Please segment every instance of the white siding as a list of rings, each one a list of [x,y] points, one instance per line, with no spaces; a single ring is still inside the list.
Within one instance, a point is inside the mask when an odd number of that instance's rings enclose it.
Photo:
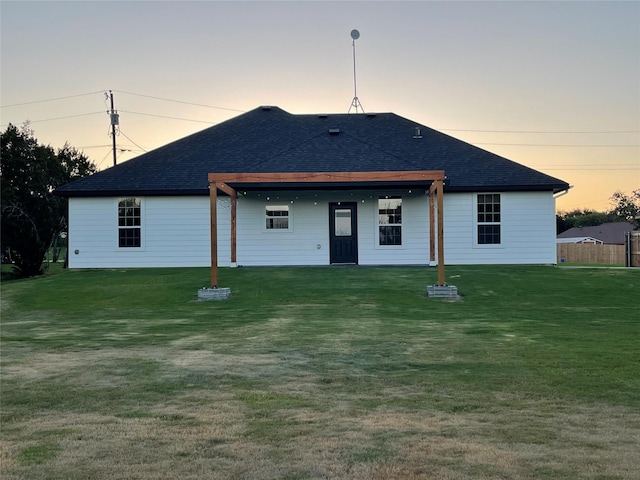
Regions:
[[[556,264],[555,241],[555,200],[550,192],[494,192],[501,193],[501,245],[475,245],[476,229],[474,207],[477,193],[444,194],[444,205],[445,264]]]
[[[377,191],[250,192],[238,198],[237,221],[237,264],[249,266],[268,265],[329,265],[329,202],[357,202],[359,263],[363,265],[403,264],[410,265],[425,265],[429,263],[429,217],[428,198],[423,190],[383,191],[383,194],[403,196],[402,246],[377,246],[378,230]],[[142,197],[142,246],[138,248],[118,248],[117,211],[118,198],[71,198],[69,202],[69,264],[71,268],[96,268],[210,266],[210,237],[209,198],[205,196],[175,196],[171,197]],[[502,244],[497,246],[475,246],[476,227],[474,220],[475,193],[445,194],[444,201],[445,264],[548,264],[556,262],[555,228],[555,203],[551,192],[510,193],[501,192],[501,222]],[[218,197],[218,248],[219,266],[230,265],[230,205],[228,197]],[[265,229],[265,205],[289,204],[291,228],[287,231]]]
[[[377,191],[315,192],[250,192],[245,196],[240,196],[238,202],[237,227],[237,264],[247,266],[270,265],[328,265],[330,261],[329,254],[329,202],[357,202],[359,264],[365,265],[388,264],[429,264],[428,225],[428,199],[423,190],[419,193],[406,191],[383,192],[390,195],[403,195],[403,246],[377,247],[378,230]],[[289,204],[291,228],[287,231],[265,229],[265,207],[269,203],[274,205]]]
[[[209,196],[179,196],[177,197],[142,197],[142,244],[140,248],[118,248],[118,237],[117,214],[118,198],[111,197],[89,198],[71,198],[69,202],[69,268],[160,267],[187,266],[210,266],[210,237]],[[229,259],[230,245],[228,227],[230,215],[229,200],[221,197],[218,211],[219,219],[219,257]]]

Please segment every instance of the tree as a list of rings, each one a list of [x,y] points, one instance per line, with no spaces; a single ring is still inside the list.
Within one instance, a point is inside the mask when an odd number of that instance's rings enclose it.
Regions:
[[[620,219],[620,221],[625,221],[634,224],[635,228],[640,228],[640,218],[637,218],[640,213],[640,188],[632,191],[632,195],[627,195],[621,191],[617,191],[610,197],[610,201],[613,205],[612,210],[609,212]]]
[[[615,215],[609,212],[599,212],[588,209],[576,209],[569,212],[559,212],[556,216],[557,234],[561,233],[571,228],[576,227],[595,226],[611,222],[620,221]]]
[[[1,236],[2,250],[11,249],[15,273],[22,278],[42,274],[42,264],[47,250],[53,238],[59,234],[63,226],[66,213],[66,199],[53,195],[55,188],[75,179],[97,172],[97,168],[88,158],[67,144],[56,152],[49,146],[39,145],[27,123],[20,129],[9,123],[6,131],[0,135],[1,216]]]

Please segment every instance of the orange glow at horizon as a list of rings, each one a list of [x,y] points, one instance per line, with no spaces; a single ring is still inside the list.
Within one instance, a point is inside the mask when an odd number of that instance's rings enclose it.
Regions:
[[[39,142],[60,148],[68,141],[104,169],[112,165],[109,110],[103,91],[113,89],[120,123],[116,154],[120,163],[262,105],[275,105],[293,114],[347,113],[354,94],[351,30],[357,29],[357,95],[366,112],[392,112],[572,184],[570,192],[557,198],[556,210],[590,209],[603,212],[611,207],[609,198],[616,190],[630,194],[640,187],[640,23],[640,2],[403,2],[401,8],[394,2],[336,2],[329,8],[322,2],[96,2],[0,2],[1,94],[1,129],[29,120]]]

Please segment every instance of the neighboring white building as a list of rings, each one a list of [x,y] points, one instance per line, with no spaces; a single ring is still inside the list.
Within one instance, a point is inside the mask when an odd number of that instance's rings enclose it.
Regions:
[[[445,264],[552,264],[556,262],[555,194],[568,189],[569,184],[393,114],[292,115],[276,107],[262,107],[167,145],[122,164],[58,188],[56,193],[69,198],[69,268],[96,268],[211,266],[211,220],[216,224],[218,265],[318,265],[341,264],[380,265],[428,265],[434,263],[435,203],[434,179],[444,171],[443,217]],[[211,212],[208,174],[237,174],[237,179],[226,183]],[[328,180],[290,180],[301,174],[316,175],[326,173]],[[263,179],[272,173],[294,176],[285,181]]]
[[[586,237],[579,237],[557,238],[557,244],[567,243],[574,244],[601,244],[605,243],[600,240],[590,237]]]

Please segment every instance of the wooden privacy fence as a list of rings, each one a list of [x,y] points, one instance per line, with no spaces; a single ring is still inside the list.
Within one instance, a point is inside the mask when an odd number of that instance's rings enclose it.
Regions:
[[[583,244],[561,243],[557,245],[557,260],[558,264],[567,263],[582,263],[605,264],[614,264],[625,265],[625,245],[595,244]]]
[[[631,232],[626,240],[627,246],[626,244],[627,250],[626,251],[627,255],[626,262],[626,266],[635,267],[640,267],[640,232]]]

